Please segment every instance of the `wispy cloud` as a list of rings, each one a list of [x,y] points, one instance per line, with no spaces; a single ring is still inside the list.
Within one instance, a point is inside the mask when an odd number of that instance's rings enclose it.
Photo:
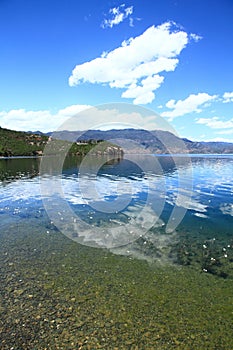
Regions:
[[[233,130],[233,118],[229,120],[222,120],[218,117],[213,117],[211,118],[198,118],[196,121],[197,124],[201,124],[206,126],[212,129],[228,129],[221,132],[218,132],[222,134],[227,134],[229,133],[229,129],[232,128]]]
[[[217,132],[217,134],[222,135],[233,135],[233,126],[231,129],[227,129],[223,130]],[[233,140],[231,137],[231,142],[233,142]]]
[[[129,17],[130,21],[130,26],[133,26],[133,18],[128,16],[131,16],[133,13],[133,6],[127,7],[125,7],[125,4],[123,4],[118,7],[111,8],[109,11],[110,18],[104,20],[101,25],[102,28],[111,28],[114,26],[119,24]]]
[[[171,120],[177,117],[180,117],[186,114],[193,113],[193,112],[198,113],[202,111],[201,107],[203,107],[204,109],[205,104],[216,99],[218,95],[212,95],[212,96],[206,93],[200,93],[196,94],[190,94],[186,99],[182,100],[175,101],[174,99],[170,100],[166,103],[166,107],[172,110],[170,111],[166,111],[160,114],[162,115],[160,116],[167,117]]]
[[[213,138],[205,138],[204,141],[207,142],[223,142],[232,143],[232,138],[215,137]],[[199,141],[198,139],[197,141]]]
[[[181,30],[172,22],[167,22],[159,26],[151,26],[142,34],[136,37],[123,42],[121,46],[90,61],[76,66],[73,71],[69,79],[69,85],[72,86],[87,82],[94,84],[107,84],[112,88],[121,88],[126,90],[120,95],[124,98],[132,98],[134,104],[146,104],[152,102],[155,97],[154,91],[163,83],[164,77],[158,73],[165,72],[174,71],[179,62],[178,56],[188,43],[190,38],[186,32]]]
[[[190,38],[196,42],[197,42],[202,39],[202,37],[196,34],[192,33],[190,34]]]
[[[233,92],[225,92],[223,96],[223,103],[226,103],[233,102]]]

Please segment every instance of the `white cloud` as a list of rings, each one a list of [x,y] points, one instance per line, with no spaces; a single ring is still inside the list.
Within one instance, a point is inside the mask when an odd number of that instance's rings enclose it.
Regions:
[[[233,135],[233,128],[230,129],[224,130],[222,130],[217,132],[217,134],[222,135]],[[233,139],[230,141],[233,142]]]
[[[206,93],[200,93],[196,94],[192,94],[188,96],[185,100],[180,100],[176,101],[172,99],[166,103],[166,107],[170,109],[172,109],[172,111],[166,111],[162,113],[161,112],[161,116],[170,118],[171,121],[173,118],[183,116],[183,115],[195,112],[195,113],[199,113],[202,111],[201,106],[204,107],[204,104],[211,101],[216,99],[217,97],[216,95],[212,95],[212,96]]]
[[[27,131],[31,130],[33,124],[33,130],[37,131],[39,127],[46,124],[52,123],[51,113],[47,110],[35,111],[27,111],[24,109],[19,109],[15,110],[5,111],[0,112],[0,123],[1,127],[6,128],[17,130],[23,130]]]
[[[203,140],[206,142],[223,142],[232,143],[232,137],[231,139],[219,137],[214,137],[216,138],[211,138]],[[197,141],[199,141],[198,139]]]
[[[134,103],[137,104],[146,104],[152,102],[156,95],[152,92],[155,90],[160,86],[164,79],[164,78],[158,75],[153,75],[155,76],[149,76],[141,81],[141,86],[139,86],[135,83],[130,85],[126,91],[122,93],[122,97],[125,98],[134,98]]]
[[[104,28],[110,27],[111,29],[114,25],[118,25],[119,24],[129,17],[133,12],[133,6],[125,8],[125,4],[123,4],[118,7],[112,8],[109,11],[109,13],[111,17],[110,19],[106,19],[102,22],[101,27]],[[130,16],[130,26],[134,25],[133,24],[133,20]]]
[[[106,130],[116,128],[116,129],[129,128],[141,128],[147,130],[156,130],[154,129],[166,130],[175,133],[175,130],[164,119],[152,112],[150,115],[146,109],[142,109],[139,107],[131,107],[129,105],[113,104],[95,107],[84,105],[72,105],[59,110],[55,114],[47,110],[33,111],[28,111],[24,109],[20,109],[7,111],[0,111],[0,127],[10,129],[24,131],[39,131],[46,132],[58,130],[78,130],[97,129]]]
[[[60,119],[69,118],[85,110],[89,110],[88,109],[93,107],[89,105],[71,105],[69,106],[68,106],[63,109],[59,110],[57,114],[56,113],[56,118]]]
[[[202,37],[196,34],[192,33],[190,34],[190,38],[196,42],[197,42],[202,39]]]
[[[160,87],[164,79],[159,73],[164,72],[174,71],[179,62],[178,57],[181,52],[189,42],[189,37],[187,33],[178,29],[174,23],[167,22],[159,26],[151,26],[142,34],[136,37],[123,42],[121,46],[108,53],[104,52],[101,56],[92,60],[76,66],[73,71],[69,79],[69,85],[72,86],[87,82],[94,84],[107,84],[112,88],[120,88],[125,89],[121,96],[125,98],[133,98],[135,104],[146,104],[152,102],[155,96],[153,91]]]
[[[223,103],[226,103],[233,102],[233,92],[225,92],[223,96]]]
[[[210,118],[200,118],[196,120],[197,125],[198,124],[201,124],[209,127],[212,129],[228,129],[233,128],[233,119],[232,119],[225,121],[219,119],[221,118],[217,117],[214,117]],[[220,133],[228,134],[228,130]]]
[[[45,132],[52,131],[56,129],[69,118],[74,115],[85,109],[89,108],[89,106],[83,105],[73,105],[60,110],[56,113],[52,113],[48,110],[30,111],[23,109],[19,109],[7,111],[0,111],[0,125],[2,128],[6,128],[14,130],[27,131],[35,131],[39,130]]]
[[[134,25],[134,21],[132,17],[129,18],[129,23],[130,27],[133,27]]]

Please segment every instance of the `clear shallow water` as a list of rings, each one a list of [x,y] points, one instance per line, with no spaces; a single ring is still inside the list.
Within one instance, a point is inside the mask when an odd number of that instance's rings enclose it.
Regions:
[[[40,179],[38,175],[40,159],[20,159],[0,160],[1,177],[0,196],[0,228],[2,232],[12,224],[20,224],[21,229],[28,231],[31,225],[40,223],[41,233],[59,229],[72,239],[88,245],[107,247],[114,253],[165,263],[188,265],[226,278],[232,277],[233,213],[233,155],[192,156],[191,161],[182,155],[174,157],[156,156],[156,166],[144,168],[145,159],[122,160],[107,162],[100,168],[96,177],[89,170],[83,176],[81,185],[78,177],[80,162],[71,158],[65,161],[62,174],[44,174]],[[59,193],[55,188],[50,199],[41,187],[41,181],[46,181],[50,184],[59,180],[64,198],[61,203]],[[52,202],[49,218],[44,207],[44,199]],[[168,223],[176,222],[177,215],[179,219],[173,230],[167,231]],[[63,206],[64,200],[72,212],[69,216]],[[142,215],[141,210],[148,204]],[[130,235],[130,239],[125,239],[126,234]],[[109,231],[113,237],[109,240]],[[174,215],[174,207],[177,211]]]
[[[172,159],[167,156],[157,156],[161,166],[143,171],[132,163],[123,161],[109,162],[102,167],[96,179],[88,172],[84,174],[82,192],[77,181],[79,162],[73,159],[66,160],[62,175],[47,173],[40,179],[38,175],[40,159],[0,159],[0,313],[0,337],[1,349],[156,349],[160,350],[175,349],[216,350],[233,348],[232,331],[233,304],[232,299],[233,276],[232,235],[232,180],[233,156],[192,156],[192,167],[184,156]],[[110,227],[120,228],[116,233],[117,238],[129,221],[139,225],[146,224],[161,211],[153,226],[140,237],[125,245],[107,249],[99,249],[75,243],[75,235],[69,239],[56,228],[44,208],[46,193],[41,193],[41,181],[61,183],[66,202],[73,211],[73,220],[81,217],[85,223],[92,227],[88,235],[83,230],[83,238],[90,239],[84,243],[95,242],[97,227],[106,232]],[[66,222],[66,213],[58,191],[53,191],[51,208],[62,229],[71,227],[70,222]],[[169,221],[176,206],[179,210],[174,214],[186,214],[173,232],[165,230]],[[120,198],[127,207],[116,213],[110,212],[115,200]],[[143,213],[141,220],[138,214],[150,197],[151,202]],[[98,211],[100,203],[110,204]],[[94,196],[92,184],[98,189]],[[100,235],[99,244],[105,242]],[[73,232],[77,234],[74,221]]]

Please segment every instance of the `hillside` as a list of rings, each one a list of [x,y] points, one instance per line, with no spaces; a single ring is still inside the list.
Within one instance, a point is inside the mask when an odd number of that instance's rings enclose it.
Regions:
[[[34,156],[43,155],[44,148],[49,141],[49,136],[43,134],[39,132],[25,132],[15,131],[3,128],[0,127],[0,157],[25,156]],[[95,155],[105,154],[121,157],[123,153],[122,152],[121,148],[109,142],[102,143],[98,141],[91,139],[85,140],[85,142],[79,142],[69,143],[69,137],[66,138],[64,134],[62,138],[56,137],[61,140],[59,145],[59,141],[54,144],[55,146],[54,153],[52,148],[50,148],[51,154],[58,154],[62,151],[64,147],[69,150],[68,155],[83,156],[92,150],[92,154]]]
[[[217,142],[194,142],[187,139],[182,139],[167,131],[158,130],[150,131],[139,129],[124,129],[122,130],[115,129],[106,131],[96,130],[89,130],[85,132],[77,131],[62,131],[52,133],[54,139],[63,140],[73,143],[69,151],[69,154],[78,155],[82,156],[86,154],[102,140],[110,140],[110,145],[109,152],[123,153],[120,149],[114,151],[114,145],[118,144],[128,150],[129,153],[153,153],[157,154],[170,153],[223,154],[233,154],[233,143]],[[45,135],[39,132],[22,132],[5,129],[0,127],[0,156],[34,156],[43,154],[43,150],[49,139],[50,133]],[[99,154],[107,151],[100,149],[96,149]],[[78,142],[73,142],[74,139]]]
[[[93,139],[94,140],[118,140],[123,145],[128,140],[135,142],[134,149],[130,149],[130,152],[137,153],[152,152],[156,154],[169,153],[213,154],[228,154],[233,153],[233,143],[219,142],[194,142],[187,139],[182,139],[167,131],[158,130],[150,131],[139,129],[124,129],[122,130],[115,129],[106,131],[96,130],[89,130],[85,132],[75,131],[62,131],[53,133],[53,136],[59,139],[74,140],[84,141]]]
[[[41,135],[33,133],[29,133],[18,131],[9,130],[4,128],[0,128],[0,156],[8,157],[11,156],[33,156],[42,154],[44,147],[48,140],[48,135]]]

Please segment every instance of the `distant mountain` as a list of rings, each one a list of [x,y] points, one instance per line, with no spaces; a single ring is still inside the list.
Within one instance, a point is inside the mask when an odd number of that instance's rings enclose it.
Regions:
[[[41,135],[50,136],[47,134],[52,134],[50,133],[44,133],[38,130],[36,131],[27,131],[28,134],[32,134]]]
[[[221,142],[196,142],[186,139],[187,138],[182,139],[171,133],[171,132],[160,130],[149,131],[141,129],[114,129],[105,131],[100,130],[76,131],[61,131],[52,133],[54,138],[69,140],[73,142],[76,140],[82,141],[93,140],[118,140],[121,145],[125,146],[127,139],[135,144],[127,147],[131,147],[129,151],[135,153],[139,152],[142,153],[151,152],[160,154],[165,153],[169,153],[216,154],[226,154],[233,153],[233,143]]]
[[[196,142],[198,141],[192,142],[193,141],[184,140],[186,146],[190,153],[198,153],[205,154],[203,153],[210,154],[233,154],[233,143],[223,142]]]
[[[64,140],[75,143],[71,149],[71,154],[86,154],[97,143],[94,141],[108,140],[112,143],[121,147],[129,153],[153,153],[157,154],[170,153],[185,153],[208,154],[226,154],[233,153],[233,143],[221,142],[198,142],[180,138],[170,132],[159,130],[149,131],[141,129],[114,129],[105,131],[99,130],[89,130],[85,132],[81,131],[62,131],[45,134],[39,131],[31,132],[24,132],[16,131],[0,128],[0,156],[41,155],[50,135],[56,139]]]

